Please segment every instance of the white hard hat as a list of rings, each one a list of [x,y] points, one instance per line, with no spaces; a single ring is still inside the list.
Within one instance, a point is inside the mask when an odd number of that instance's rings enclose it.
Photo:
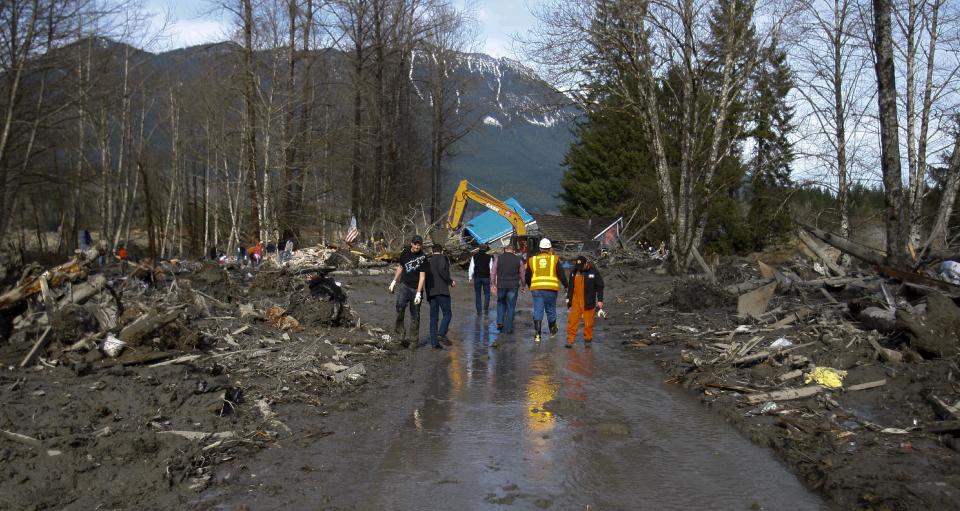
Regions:
[[[552,245],[549,239],[545,238],[544,238],[540,240],[539,244],[539,248],[542,249],[549,249],[553,246]]]

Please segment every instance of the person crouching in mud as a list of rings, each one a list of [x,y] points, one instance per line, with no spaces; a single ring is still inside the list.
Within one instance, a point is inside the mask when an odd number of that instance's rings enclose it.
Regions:
[[[420,306],[422,299],[425,282],[425,273],[427,269],[427,257],[423,251],[423,240],[421,236],[415,234],[411,239],[410,247],[403,250],[399,258],[399,262],[392,280],[388,287],[390,293],[396,292],[396,284],[401,283],[396,302],[397,317],[396,315],[395,333],[403,340],[408,340],[410,349],[415,349],[419,343]],[[408,306],[410,310],[410,327],[405,336],[404,325],[405,310]]]

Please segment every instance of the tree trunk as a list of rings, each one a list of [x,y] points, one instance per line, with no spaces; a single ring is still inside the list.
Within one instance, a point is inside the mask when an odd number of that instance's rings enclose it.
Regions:
[[[878,88],[878,109],[880,124],[881,164],[883,177],[885,204],[884,217],[886,229],[886,244],[887,264],[897,268],[906,268],[907,222],[908,217],[904,202],[900,157],[897,104],[891,20],[892,0],[873,0],[875,68]]]
[[[931,248],[947,248],[946,235],[949,221],[953,213],[957,195],[960,188],[960,132],[955,137],[954,145],[947,170],[947,178],[935,222],[924,245],[924,249]]]
[[[243,49],[244,67],[244,95],[246,120],[245,127],[246,163],[249,181],[247,181],[249,202],[245,208],[238,204],[241,209],[245,211],[249,220],[245,230],[246,236],[255,236],[261,229],[259,218],[258,176],[257,163],[257,117],[255,101],[256,83],[256,71],[254,63],[253,33],[254,24],[251,0],[242,0],[243,8],[243,31],[244,45]]]

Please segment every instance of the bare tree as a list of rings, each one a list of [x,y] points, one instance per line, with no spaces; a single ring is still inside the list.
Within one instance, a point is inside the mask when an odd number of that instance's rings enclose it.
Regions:
[[[540,24],[526,44],[528,57],[550,70],[555,81],[574,82],[585,87],[600,79],[605,83],[604,93],[615,95],[642,124],[654,159],[660,197],[668,229],[674,271],[685,271],[696,257],[707,220],[706,208],[716,184],[714,180],[718,167],[734,146],[736,137],[729,132],[734,103],[741,99],[748,79],[759,58],[754,32],[753,20],[756,3],[752,1],[720,0],[712,2],[688,0],[650,0],[638,2],[590,0],[571,0],[541,9],[537,14]],[[679,76],[679,87],[668,89],[679,105],[680,155],[676,164],[668,156],[665,143],[665,114],[658,94],[667,72]],[[718,39],[707,28],[711,18],[719,16],[725,20]],[[779,30],[781,15],[771,11],[767,16],[768,32]],[[703,104],[706,71],[713,75],[708,105]],[[710,129],[701,129],[709,121]]]
[[[849,194],[850,186],[858,181],[857,165],[868,166],[870,145],[876,128],[872,122],[874,85],[865,71],[873,61],[864,39],[866,33],[855,0],[811,0],[803,3],[797,36],[793,46],[793,63],[799,85],[797,91],[803,99],[808,117],[805,145],[811,148],[807,153],[812,168],[825,168],[833,177],[837,199],[837,212],[840,234],[849,239],[851,232]],[[844,264],[850,260],[845,255]]]
[[[432,28],[427,32],[425,46],[418,54],[421,64],[426,71],[426,88],[430,121],[430,222],[436,222],[440,214],[440,196],[445,161],[451,153],[454,144],[466,135],[476,124],[476,119],[471,119],[472,112],[469,105],[462,104],[460,94],[469,85],[467,76],[458,77],[453,74],[460,55],[472,43],[471,20],[468,12],[458,10],[449,5],[441,4],[434,7]],[[415,58],[410,65],[418,63]]]
[[[956,60],[960,30],[960,18],[954,6],[944,0],[906,0],[905,4],[898,5],[893,9],[894,33],[894,54],[900,70],[898,80],[902,80],[903,86],[898,95],[904,118],[905,145],[909,186],[906,199],[909,210],[909,243],[919,248],[924,224],[924,200],[927,194],[930,157],[948,147],[948,130],[952,121],[949,117],[956,105],[956,87],[954,83],[960,70],[960,61]]]

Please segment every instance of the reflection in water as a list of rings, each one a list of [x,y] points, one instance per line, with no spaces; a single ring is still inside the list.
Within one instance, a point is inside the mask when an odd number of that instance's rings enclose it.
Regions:
[[[567,349],[565,352],[565,370],[563,380],[563,389],[562,393],[563,397],[573,400],[581,401],[585,401],[587,397],[587,389],[590,379],[592,378],[595,365],[594,353],[592,349],[586,349],[582,352],[575,349]]]
[[[535,432],[542,432],[552,429],[555,421],[554,415],[550,412],[543,410],[544,404],[556,398],[559,386],[553,378],[553,359],[547,354],[540,354],[531,363],[532,374],[526,384],[526,401],[528,429]]]
[[[543,410],[544,404],[555,399],[560,386],[553,377],[555,365],[549,354],[540,354],[531,363],[530,367],[532,372],[528,379],[525,390],[527,426],[524,436],[524,457],[530,461],[533,471],[533,477],[538,480],[542,480],[548,477],[554,468],[550,446],[550,433],[556,425],[556,418],[553,413]]]
[[[543,405],[555,398],[559,387],[548,374],[539,374],[531,377],[527,384],[526,395],[527,399],[528,423],[529,429],[536,432],[540,432],[552,429],[555,421],[554,415],[550,412],[542,409]]]
[[[450,383],[452,396],[460,399],[463,395],[465,387],[467,384],[466,379],[470,376],[465,374],[464,363],[460,356],[462,348],[466,350],[467,358],[466,366],[468,372],[470,369],[473,348],[469,346],[464,347],[461,343],[454,343],[449,349],[450,362],[448,366],[448,375]]]

